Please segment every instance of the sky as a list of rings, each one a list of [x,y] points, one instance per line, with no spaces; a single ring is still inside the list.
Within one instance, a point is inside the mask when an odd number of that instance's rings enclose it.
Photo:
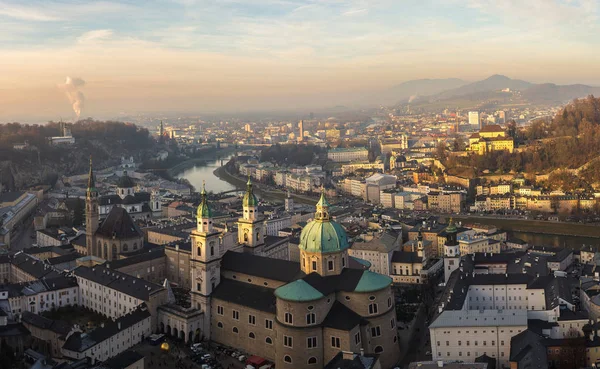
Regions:
[[[423,78],[460,78],[473,81],[497,74],[537,82],[600,84],[600,21],[600,0],[238,0],[109,1],[0,0],[0,122],[27,120],[74,119],[72,91],[65,83],[67,75],[80,82],[74,92],[83,94],[82,116],[106,117],[147,112],[235,112],[255,110],[309,109],[368,101],[368,97],[404,81]]]

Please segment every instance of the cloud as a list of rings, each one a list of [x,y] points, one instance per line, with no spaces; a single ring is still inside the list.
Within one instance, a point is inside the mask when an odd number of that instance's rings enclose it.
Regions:
[[[361,14],[364,14],[368,12],[368,10],[367,8],[363,8],[361,9],[354,9],[346,11],[342,13],[342,16],[353,16]]]
[[[80,44],[85,44],[93,42],[102,41],[106,40],[112,37],[113,31],[109,29],[101,29],[99,30],[95,30],[86,32],[77,38],[77,42]]]
[[[31,21],[35,21],[48,22],[57,21],[61,20],[61,17],[46,11],[39,9],[39,7],[28,7],[16,5],[0,2],[0,16],[4,16],[21,20]]]

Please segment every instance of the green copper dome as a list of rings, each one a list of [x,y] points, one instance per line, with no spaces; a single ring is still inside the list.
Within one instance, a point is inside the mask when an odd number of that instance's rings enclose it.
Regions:
[[[320,199],[316,206],[315,218],[304,227],[301,233],[299,248],[305,251],[313,253],[333,253],[342,251],[349,248],[347,235],[343,227],[335,221],[330,220],[329,211],[329,203],[322,191]]]
[[[205,188],[203,183],[203,189],[201,193],[201,196],[202,200],[200,204],[197,209],[197,217],[206,219],[207,218],[211,218],[212,216],[212,212],[208,203],[207,196]]]
[[[447,228],[446,227],[446,232],[449,233],[457,233],[457,228],[454,223],[452,217],[449,222],[449,224]]]
[[[390,277],[377,273],[366,270],[363,274],[356,287],[355,288],[355,292],[373,292],[381,290],[387,287],[392,283],[392,279]]]
[[[117,187],[122,188],[131,188],[135,186],[135,184],[131,178],[126,174],[125,174],[121,177],[120,177],[117,183]]]
[[[243,198],[243,207],[256,207],[258,203],[256,196],[253,193],[252,184],[250,178],[248,178],[247,186],[247,190]]]
[[[278,298],[289,301],[302,302],[312,301],[320,299],[324,297],[324,295],[302,279],[300,279],[280,287],[275,290],[275,294]]]

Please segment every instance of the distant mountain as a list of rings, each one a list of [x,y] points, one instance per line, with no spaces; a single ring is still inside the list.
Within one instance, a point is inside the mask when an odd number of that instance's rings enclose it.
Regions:
[[[549,83],[535,85],[523,91],[523,97],[533,103],[564,103],[577,98],[585,97],[591,94],[596,95],[600,95],[600,87],[595,87],[581,84],[569,85],[558,85]]]
[[[506,88],[513,90],[524,90],[529,88],[534,85],[527,81],[512,79],[502,75],[493,75],[486,79],[468,84],[433,95],[429,98],[440,100],[442,100],[467,95],[471,95],[482,92],[487,92],[505,89]]]
[[[449,78],[445,79],[420,79],[407,81],[381,92],[376,98],[382,103],[390,103],[405,102],[413,98],[413,99],[419,96],[425,96],[434,95],[444,91],[457,88],[469,83],[463,80],[455,78]]]

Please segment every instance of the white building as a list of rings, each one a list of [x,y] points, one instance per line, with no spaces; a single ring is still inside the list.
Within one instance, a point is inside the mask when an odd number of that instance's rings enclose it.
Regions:
[[[470,111],[468,114],[469,125],[474,125],[479,126],[481,117],[480,118],[480,113],[477,111]]]

